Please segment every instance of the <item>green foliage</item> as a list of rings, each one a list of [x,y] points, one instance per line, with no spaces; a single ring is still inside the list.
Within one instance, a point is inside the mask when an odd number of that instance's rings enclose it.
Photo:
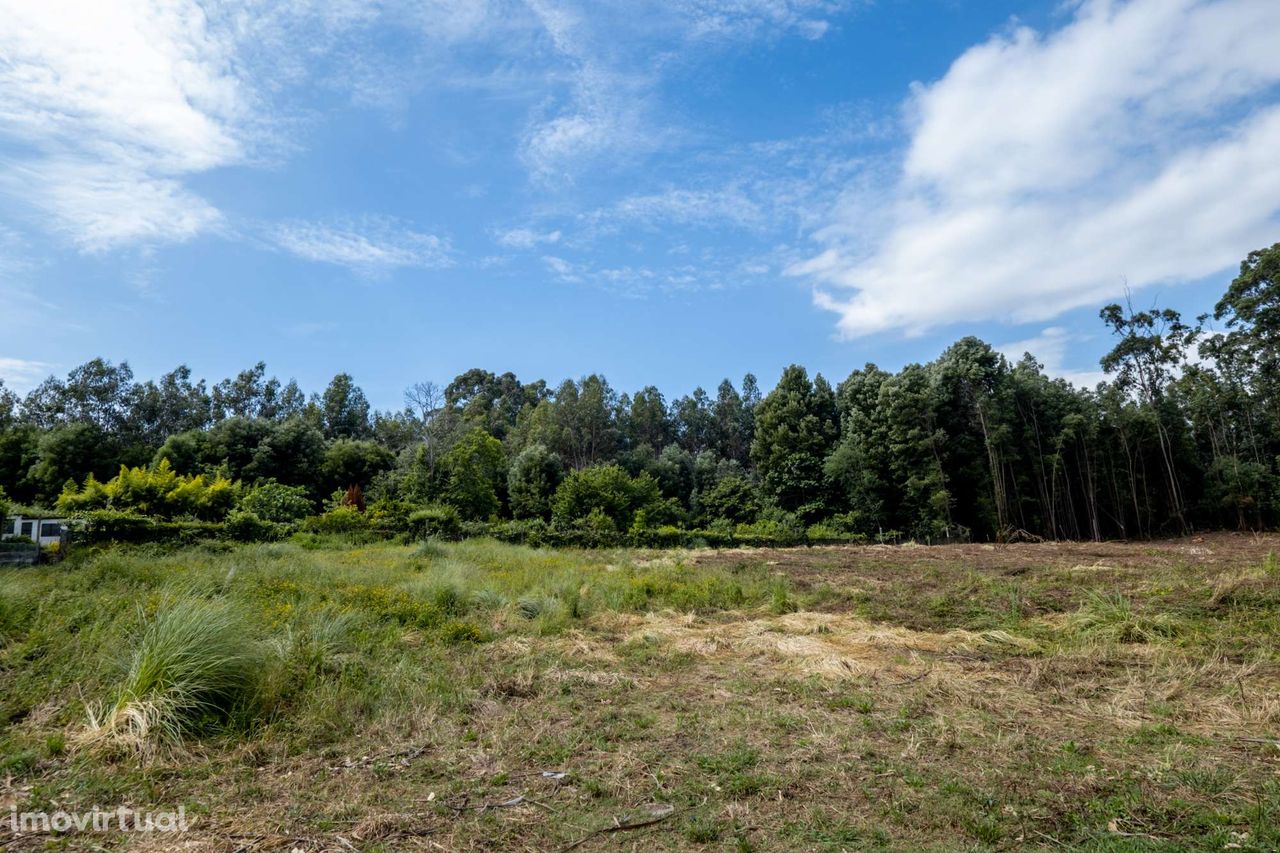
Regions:
[[[192,430],[170,435],[156,452],[152,460],[153,467],[166,460],[175,472],[186,475],[200,473],[209,451],[209,435],[203,430]]]
[[[370,406],[363,392],[354,382],[350,374],[342,373],[335,376],[323,393],[320,406],[326,437],[340,439],[357,439],[366,436],[370,429],[369,416]],[[360,482],[359,480],[351,480],[347,483]]]
[[[755,519],[760,511],[759,502],[754,484],[745,476],[733,475],[720,480],[708,491],[698,493],[698,507],[702,515],[709,520],[723,519],[736,523],[749,523]]]
[[[857,536],[884,542],[910,536],[918,541],[1128,538],[1220,527],[1257,531],[1280,523],[1280,253],[1280,244],[1250,253],[1215,309],[1221,330],[1185,322],[1176,311],[1106,306],[1101,315],[1116,339],[1102,363],[1112,379],[1085,390],[1048,376],[1031,353],[1013,362],[978,338],[963,337],[934,360],[889,373],[871,364],[850,373],[837,389],[793,364],[764,400],[754,378],[669,400],[653,386],[619,396],[599,374],[551,387],[477,369],[460,374],[443,390],[428,382],[414,385],[404,411],[375,413],[350,376],[342,373],[311,403],[299,387],[268,377],[262,362],[207,389],[181,366],[154,382],[135,382],[129,366],[94,359],[20,397],[0,385],[0,485],[16,500],[82,513],[103,510],[165,518],[222,519],[235,505],[237,482],[260,485],[245,493],[240,508],[266,522],[289,523],[311,511],[303,502],[357,486],[371,500],[370,535],[404,535],[414,508],[443,501],[457,509],[468,533],[490,530],[520,541],[621,542],[672,538],[668,527],[715,544],[741,536],[798,540],[797,523],[810,541]],[[793,515],[796,521],[761,516],[770,506]]]
[[[302,417],[294,416],[282,422],[271,424],[254,449],[251,463],[243,475],[247,478],[261,480],[275,480],[291,486],[305,486],[313,495],[317,490],[317,471],[323,472],[327,460],[324,436],[316,426]],[[371,467],[376,468],[386,459],[378,453]],[[349,476],[351,471],[338,471],[339,476]]]
[[[805,535],[806,541],[810,543],[835,542],[843,542],[858,543],[865,542],[867,538],[864,534],[849,531],[840,525],[827,522],[822,522],[808,526]]]
[[[339,506],[320,515],[307,518],[301,524],[301,529],[306,532],[322,535],[353,536],[358,537],[371,532],[371,524],[367,516],[353,507]]]
[[[410,519],[417,507],[410,502],[383,497],[369,503],[366,509],[366,515],[372,528],[387,538],[410,533]]]
[[[769,508],[763,512],[755,523],[737,525],[734,531],[735,535],[749,540],[754,539],[764,540],[772,543],[786,545],[802,543],[806,538],[806,528],[798,516],[778,508]]]
[[[1241,264],[1239,275],[1231,282],[1222,298],[1215,307],[1214,317],[1225,321],[1229,331],[1222,342],[1222,352],[1230,361],[1250,363],[1257,366],[1257,377],[1263,385],[1260,390],[1269,396],[1277,391],[1276,383],[1280,381],[1280,242],[1269,247],[1251,252]]]
[[[411,513],[408,519],[408,533],[417,540],[436,539],[446,541],[456,541],[462,537],[462,520],[457,510],[451,505],[438,504],[429,506]]]
[[[222,535],[223,525],[219,523],[190,520],[174,521],[163,521],[152,517],[115,510],[105,509],[88,511],[82,515],[83,528],[73,533],[76,540],[89,543],[102,543],[107,542],[135,544],[153,542],[166,542],[178,544],[189,544]]]
[[[43,498],[57,495],[60,488],[69,479],[79,480],[88,475],[108,475],[114,464],[118,451],[99,426],[89,423],[71,423],[51,429],[40,436],[36,450],[36,459],[27,475]]]
[[[445,457],[444,465],[448,477],[444,497],[465,519],[486,519],[497,514],[501,507],[498,491],[506,482],[505,457],[501,443],[482,429],[474,428],[463,435]]]
[[[152,468],[121,468],[116,476],[104,484],[90,474],[80,489],[69,483],[57,500],[57,510],[70,514],[81,514],[95,510],[105,509],[169,519],[183,516],[207,520],[223,519],[236,503],[241,490],[240,485],[220,476],[208,481],[204,475],[185,476],[176,473],[166,458]]]
[[[246,491],[240,502],[240,508],[268,522],[285,523],[295,522],[310,514],[314,508],[305,488],[296,486],[287,486],[270,479],[260,482]]]
[[[394,457],[387,449],[371,441],[340,438],[332,443],[324,453],[321,469],[325,483],[330,490],[337,489],[345,490],[352,485],[365,489],[378,474],[391,468],[394,463]]]
[[[808,515],[820,513],[828,488],[823,462],[834,446],[837,436],[837,417],[833,393],[820,375],[811,383],[804,368],[793,364],[784,371],[777,387],[762,401],[755,414],[755,435],[751,453],[763,491],[783,509]]]
[[[632,524],[636,511],[653,507],[661,511],[661,497],[657,483],[645,472],[634,478],[616,465],[590,467],[570,473],[557,490],[554,498],[552,511],[554,523],[563,526],[581,526],[588,530],[599,532],[604,530],[606,526],[614,531],[628,529]]]
[[[228,538],[243,542],[263,542],[274,541],[285,538],[291,530],[291,525],[262,518],[252,511],[236,510],[230,513],[223,525],[225,534]]]
[[[550,519],[552,499],[564,475],[562,462],[559,457],[540,444],[535,444],[524,449],[513,461],[508,474],[508,499],[512,515],[515,519]]]

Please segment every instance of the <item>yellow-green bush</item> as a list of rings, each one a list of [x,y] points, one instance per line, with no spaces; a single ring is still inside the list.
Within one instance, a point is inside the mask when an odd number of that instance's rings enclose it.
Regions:
[[[62,512],[74,514],[106,509],[164,518],[188,516],[205,520],[224,519],[236,503],[241,490],[240,484],[220,476],[207,480],[204,475],[183,476],[174,471],[166,458],[154,466],[130,468],[122,466],[117,476],[103,484],[90,473],[81,489],[70,483],[57,500],[57,509]]]

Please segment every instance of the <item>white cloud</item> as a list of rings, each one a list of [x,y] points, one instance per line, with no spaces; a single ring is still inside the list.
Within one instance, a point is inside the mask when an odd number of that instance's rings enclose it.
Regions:
[[[185,240],[218,229],[233,233],[226,217],[193,179],[214,169],[259,164],[287,150],[297,129],[315,118],[306,112],[310,93],[342,91],[356,103],[403,111],[411,94],[423,88],[487,87],[530,103],[529,117],[512,142],[532,176],[546,184],[569,179],[594,164],[614,168],[667,148],[687,136],[664,116],[661,87],[670,69],[705,63],[707,52],[785,35],[819,38],[848,4],[841,0],[370,0],[0,0],[0,140],[10,152],[0,163],[0,194],[84,251]]]
[[[51,371],[52,365],[43,362],[10,357],[0,357],[0,380],[4,381],[4,386],[19,393],[29,391],[41,382]]]
[[[98,2],[0,0],[0,111],[0,134],[23,144],[30,153],[3,166],[2,190],[34,205],[83,248],[98,249],[135,240],[183,240],[208,227],[220,218],[212,206],[182,185],[183,176],[244,160],[254,100],[236,73],[233,42],[227,29],[212,23],[204,8],[193,0],[121,0]]]
[[[669,223],[679,225],[730,226],[754,229],[766,225],[767,213],[751,188],[729,185],[713,189],[671,188],[659,193],[641,194],[624,197],[601,217],[655,225]]]
[[[439,269],[452,265],[451,252],[448,241],[433,235],[414,231],[391,219],[380,217],[367,217],[361,220],[328,224],[300,221],[282,223],[270,229],[269,238],[279,248],[306,260],[343,266],[362,275],[377,275],[403,268]]]
[[[222,214],[203,198],[187,189],[180,179],[157,176],[144,167],[102,164],[76,159],[46,160],[12,169],[0,177],[0,186],[14,193],[29,192],[28,202],[50,216],[50,227],[84,250],[95,251],[134,242],[183,241],[209,229],[222,221]]]
[[[1101,369],[1089,370],[1065,367],[1068,360],[1073,346],[1084,341],[1086,337],[1060,326],[1046,327],[1037,336],[995,347],[1012,362],[1017,363],[1029,352],[1041,364],[1045,373],[1051,377],[1062,378],[1080,387],[1093,388],[1107,377]]]
[[[739,285],[768,271],[767,267],[754,267],[704,254],[697,262],[664,265],[642,264],[602,264],[589,261],[570,261],[558,256],[543,256],[542,260],[548,271],[560,282],[599,288],[626,298],[642,298],[654,293],[666,293],[720,290]]]
[[[761,30],[780,32],[792,31],[807,39],[820,39],[830,30],[832,18],[850,4],[828,0],[679,0],[670,5],[688,19],[691,35],[698,38],[713,36],[739,39],[759,34]]]
[[[811,39],[821,38],[850,3],[843,0],[598,0],[588,3],[577,0],[525,0],[569,81],[566,92],[551,98],[534,114],[521,143],[520,155],[534,178],[545,183],[568,180],[587,166],[603,162],[613,166],[633,162],[686,140],[689,134],[660,117],[659,85],[675,70],[705,61],[712,48],[730,48],[789,34]]]
[[[560,230],[554,230],[543,232],[528,228],[515,228],[496,234],[495,239],[502,245],[517,249],[531,249],[544,244],[554,244],[560,241],[562,235]]]
[[[677,130],[661,128],[653,116],[649,80],[641,76],[623,73],[602,67],[595,59],[575,60],[576,78],[566,104],[552,106],[532,120],[520,145],[520,156],[534,179],[545,184],[570,180],[585,168],[606,161],[614,166],[637,160],[660,149],[680,134]]]
[[[167,0],[0,0],[0,140],[16,143],[0,166],[0,191],[38,216],[43,224],[84,250],[97,251],[133,244],[183,241],[221,225],[225,216],[191,184],[191,177],[222,167],[259,164],[287,148],[286,132],[305,114],[306,98],[289,101],[286,94],[342,87],[361,100],[363,88],[393,89],[400,81],[388,79],[385,68],[369,69],[354,60],[370,54],[364,41],[374,27],[394,28],[415,38],[422,49],[484,35],[495,13],[490,3],[439,1],[426,3],[397,0]]]
[[[815,302],[839,315],[839,330],[849,336],[896,328],[917,332],[946,323],[1001,318],[1033,322],[1115,296],[1124,289],[1198,278],[1227,269],[1252,248],[1275,241],[1280,204],[1280,109],[1274,97],[1280,74],[1280,5],[1271,0],[1087,0],[1064,27],[1046,36],[1021,27],[968,50],[937,83],[918,87],[908,105],[912,136],[895,182],[850,194],[817,236],[827,250],[789,270],[818,280]]]

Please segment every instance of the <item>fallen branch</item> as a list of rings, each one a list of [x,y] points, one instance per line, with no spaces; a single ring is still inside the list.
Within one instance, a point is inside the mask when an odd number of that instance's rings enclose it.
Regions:
[[[348,761],[341,765],[330,766],[328,769],[332,771],[354,769],[367,767],[379,762],[399,758],[400,766],[407,766],[414,760],[428,750],[430,744],[424,744],[417,746],[389,752],[381,753],[376,755],[363,757],[357,761]]]
[[[931,669],[922,672],[903,681],[891,682],[890,681],[889,686],[903,686],[921,681],[931,673]]]
[[[491,809],[513,807],[523,804],[527,802],[547,808],[544,804],[536,802],[521,794],[507,800],[499,802],[482,803],[478,805],[455,805],[448,803],[441,803],[447,808],[459,813],[470,811],[485,811]]]
[[[627,831],[649,827],[664,821],[678,812],[687,810],[677,810],[669,806],[666,811],[647,819],[625,823],[621,823],[616,819],[613,825],[592,831],[562,849],[562,853],[566,853],[579,847],[595,837],[613,833]]]

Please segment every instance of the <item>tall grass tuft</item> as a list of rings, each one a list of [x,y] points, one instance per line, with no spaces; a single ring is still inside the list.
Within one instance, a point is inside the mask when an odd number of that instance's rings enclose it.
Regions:
[[[1092,591],[1080,609],[1070,620],[1070,624],[1080,635],[1122,643],[1149,643],[1175,636],[1179,631],[1180,626],[1176,619],[1166,614],[1143,614],[1135,611],[1129,599],[1119,593],[1110,594],[1098,591]]]
[[[254,640],[246,619],[231,605],[198,599],[181,599],[165,604],[147,624],[113,702],[106,706],[90,706],[88,726],[82,741],[117,746],[145,755],[159,747],[179,745],[183,738],[250,710],[257,697],[256,685],[267,661],[262,646]]]

